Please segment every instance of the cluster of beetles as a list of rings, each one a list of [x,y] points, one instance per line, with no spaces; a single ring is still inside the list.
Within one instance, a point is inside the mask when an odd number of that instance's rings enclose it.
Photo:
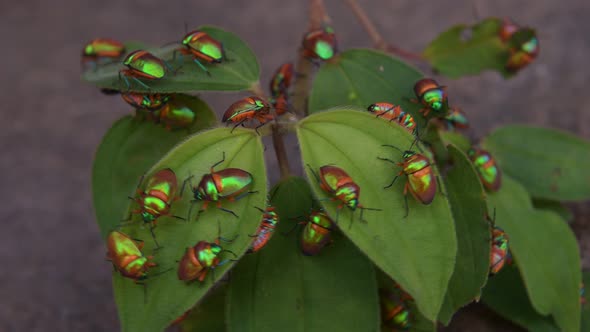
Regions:
[[[82,63],[85,70],[93,70],[102,65],[122,61],[124,68],[119,71],[120,91],[103,90],[107,93],[120,93],[123,99],[137,110],[137,114],[161,124],[169,129],[188,128],[196,119],[194,112],[173,94],[129,92],[133,84],[149,90],[149,84],[177,71],[167,62],[144,50],[136,50],[126,55],[125,45],[117,41],[108,39],[95,39],[85,46],[82,53]],[[136,197],[131,197],[137,206],[134,211],[149,228],[156,247],[160,247],[154,230],[157,222],[162,217],[186,218],[171,215],[172,204],[182,196],[188,183],[195,203],[202,202],[199,215],[211,204],[237,217],[226,205],[254,192],[250,190],[254,180],[248,171],[237,168],[214,169],[225,161],[225,155],[220,162],[214,163],[209,172],[203,175],[197,185],[193,185],[191,176],[180,186],[175,172],[170,168],[161,169],[139,182]],[[432,202],[437,191],[437,179],[428,157],[412,149],[419,138],[415,119],[400,106],[385,102],[376,102],[367,107],[367,111],[384,120],[397,123],[416,138],[407,150],[387,144],[401,153],[401,161],[384,158],[378,158],[402,169],[386,188],[390,188],[401,175],[406,181],[403,191],[407,216],[408,212],[407,192],[419,203],[427,205]],[[247,97],[231,104],[221,120],[235,128],[252,120],[259,122],[258,128],[289,110],[289,89],[295,75],[293,64],[285,63],[278,68],[270,81],[270,101],[258,96]],[[142,253],[143,242],[115,229],[107,237],[108,259],[122,276],[138,282],[154,276],[149,270],[156,266],[153,257]],[[414,83],[415,102],[422,106],[420,113],[443,124],[449,129],[468,128],[467,118],[459,108],[449,106],[446,88],[429,77]],[[220,241],[232,242],[220,235],[212,242],[202,240],[190,247],[179,257],[176,270],[178,279],[187,282],[195,281],[204,282],[209,271],[229,261],[220,257],[223,252],[234,253],[221,247]],[[316,169],[308,165],[320,188],[335,201],[339,202],[338,211],[346,207],[352,211],[362,211],[379,209],[364,207],[360,202],[360,187],[343,168],[333,165],[325,165]],[[197,30],[186,34],[174,52],[174,59],[188,56],[206,75],[211,75],[207,67],[222,63],[228,59],[223,44],[205,32]],[[539,54],[538,41],[512,22],[505,20],[499,33],[501,40],[510,46],[510,56],[506,65],[507,70],[516,71],[530,63]],[[303,254],[309,256],[316,255],[331,242],[331,234],[335,227],[334,221],[320,208],[307,215],[299,242]],[[383,324],[393,330],[408,330],[411,325],[411,314],[408,304],[413,298],[397,286],[380,291]],[[332,28],[323,27],[305,34],[301,53],[312,62],[330,61],[338,52],[336,36]],[[502,174],[493,157],[487,151],[474,147],[467,152],[486,190],[493,192],[500,189]],[[490,276],[498,273],[506,263],[511,261],[508,245],[508,236],[488,216],[491,226]],[[262,219],[247,253],[258,252],[268,243],[280,218],[273,207],[267,205],[266,209],[261,209]]]

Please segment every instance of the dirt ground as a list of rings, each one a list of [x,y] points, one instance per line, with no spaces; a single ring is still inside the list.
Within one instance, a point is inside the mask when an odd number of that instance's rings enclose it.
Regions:
[[[307,21],[306,1],[158,1],[72,0],[50,1],[29,0],[0,2],[0,39],[5,41],[2,48],[2,94],[0,130],[0,168],[3,186],[0,191],[2,230],[0,234],[0,331],[118,331],[118,322],[111,289],[111,267],[104,261],[105,248],[100,238],[91,203],[90,177],[94,151],[105,132],[116,119],[130,111],[120,98],[103,96],[92,86],[80,82],[79,56],[82,44],[95,37],[112,37],[122,40],[138,39],[157,45],[177,40],[183,35],[185,22],[191,27],[206,24],[219,25],[242,36],[260,58],[264,83],[279,64],[294,57]],[[476,77],[444,81],[453,95],[453,102],[462,105],[472,122],[474,136],[481,136],[494,127],[508,123],[530,123],[568,130],[590,139],[590,77],[588,73],[590,17],[590,3],[586,0],[506,0],[487,2],[479,0],[480,16],[509,16],[540,31],[541,53],[535,64],[509,82],[493,72]],[[423,1],[396,0],[360,1],[389,41],[418,52],[439,32],[453,24],[475,22],[471,0]],[[367,37],[343,2],[326,0],[342,48],[370,46]],[[458,316],[449,331],[482,331],[505,330],[505,325],[490,316],[473,324],[484,309],[478,308]],[[590,267],[590,205],[576,204],[576,220],[573,226],[580,239],[586,268]],[[235,96],[223,94],[204,94],[204,98],[220,113]]]

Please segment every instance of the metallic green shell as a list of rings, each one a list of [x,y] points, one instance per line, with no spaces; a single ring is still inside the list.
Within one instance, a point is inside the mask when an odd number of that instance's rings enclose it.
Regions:
[[[211,174],[205,174],[199,184],[195,193],[195,199],[201,200],[216,201],[223,198],[236,196],[246,191],[253,182],[253,178],[251,174],[243,170],[235,168],[228,168]]]
[[[112,231],[108,236],[107,241],[108,247],[110,251],[113,255],[117,257],[132,256],[143,256],[135,241],[125,234],[118,231]]]
[[[187,128],[191,126],[194,122],[196,118],[195,112],[189,107],[183,104],[176,102],[173,100],[166,105],[160,112],[160,122],[167,126],[171,128]]]
[[[433,90],[426,91],[422,97],[422,100],[431,108],[435,111],[442,111],[445,105],[444,95],[444,91],[441,89],[433,89]]]
[[[203,267],[207,268],[214,267],[215,264],[215,260],[222,250],[222,248],[218,245],[210,242],[209,247],[208,247],[198,251],[196,254],[198,261],[200,262]]]
[[[125,59],[124,64],[129,67],[133,69],[157,78],[161,78],[165,76],[165,68],[161,60],[147,52],[133,52]]]
[[[322,40],[318,40],[318,41],[315,45],[315,53],[323,60],[327,60],[331,59],[334,55],[334,49],[333,49],[331,44]]]
[[[218,62],[222,60],[224,55],[222,47],[220,43],[208,35],[202,32],[195,32],[197,33],[188,34],[185,38],[182,43],[190,48],[199,52],[211,58],[215,61]],[[199,34],[202,36],[194,39],[195,34]]]

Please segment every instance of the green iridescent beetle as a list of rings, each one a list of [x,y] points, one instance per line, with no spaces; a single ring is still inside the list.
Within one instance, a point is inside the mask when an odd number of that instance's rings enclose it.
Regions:
[[[332,59],[336,54],[338,50],[336,36],[333,29],[330,27],[325,27],[321,29],[308,32],[304,37],[302,42],[303,48],[303,56],[309,59],[315,60],[316,59],[326,61]]]
[[[327,214],[322,211],[313,211],[310,215],[302,232],[300,244],[302,253],[307,256],[313,256],[318,254],[325,246],[331,242],[331,234],[334,227],[332,219]]]
[[[147,273],[149,269],[157,265],[149,260],[153,258],[150,256],[144,256],[141,250],[143,247],[143,242],[136,241],[127,235],[119,231],[111,231],[107,238],[107,259],[112,262],[116,270],[124,277],[132,279],[136,281],[147,279]]]
[[[174,58],[176,57],[176,53],[178,52],[184,55],[188,55],[193,56],[193,60],[207,75],[211,75],[208,69],[204,66],[202,62],[213,64],[214,63],[220,63],[224,60],[227,60],[225,50],[221,42],[213,38],[205,32],[197,30],[189,32],[185,35],[182,41],[182,44],[185,48],[174,51]]]
[[[431,110],[438,118],[444,116],[449,112],[448,97],[444,86],[440,86],[434,79],[424,78],[415,83],[414,88],[414,92],[418,100],[411,100],[416,103],[420,103],[425,107],[418,111],[426,117],[430,114]]]
[[[253,176],[247,171],[237,168],[227,168],[216,172],[214,168],[225,161],[225,153],[223,153],[223,158],[212,166],[209,173],[203,175],[197,187],[192,185],[192,176],[185,180],[181,191],[182,193],[187,182],[189,183],[193,193],[195,201],[205,201],[199,213],[206,210],[210,202],[217,202],[217,208],[238,217],[233,211],[221,207],[221,200],[226,199],[230,201],[234,201],[241,198],[246,195],[256,193],[256,191],[247,191],[253,185]],[[191,212],[189,209],[189,219]]]
[[[472,148],[468,152],[468,156],[473,163],[476,169],[484,187],[491,192],[495,192],[499,190],[501,186],[502,173],[495,160],[488,151],[482,149]]]
[[[149,86],[142,82],[139,78],[150,80],[157,80],[161,79],[165,76],[167,64],[163,60],[144,50],[138,50],[131,53],[124,59],[123,64],[128,68],[119,70],[119,80],[123,79],[128,89],[132,87],[127,77],[131,78],[140,85],[149,90]]]

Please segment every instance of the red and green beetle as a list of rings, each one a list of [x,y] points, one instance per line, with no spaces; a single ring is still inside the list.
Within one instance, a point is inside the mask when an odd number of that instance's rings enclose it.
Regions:
[[[384,326],[392,331],[404,331],[409,330],[412,326],[412,314],[406,302],[396,293],[391,290],[383,289],[379,289],[379,295],[381,311],[381,321]]]
[[[222,118],[222,122],[235,124],[232,131],[237,127],[244,124],[247,121],[257,119],[261,124],[255,128],[256,131],[267,122],[275,117],[270,112],[271,108],[270,104],[265,100],[255,96],[251,96],[235,102],[227,109]]]
[[[321,166],[319,170],[319,174],[314,171],[312,167],[308,164],[307,166],[319,184],[321,189],[325,192],[330,195],[332,200],[339,201],[342,203],[337,207],[338,212],[346,205],[353,213],[357,208],[361,210],[361,214],[360,218],[362,222],[365,222],[362,216],[364,210],[369,210],[380,211],[380,209],[364,207],[360,202],[360,187],[343,169],[336,166],[330,165]]]
[[[180,101],[173,98],[160,109],[158,113],[158,118],[159,122],[165,126],[169,130],[175,129],[179,129],[188,128],[194,123],[196,119],[196,115],[194,111],[186,104]]]
[[[456,107],[452,107],[447,115],[443,119],[446,125],[447,129],[452,130],[456,128],[465,129],[469,127],[469,123],[467,118],[464,113],[460,109]]]
[[[144,50],[138,50],[131,53],[124,59],[123,64],[128,68],[119,70],[119,82],[122,78],[129,90],[131,87],[129,77],[146,89],[150,89],[148,85],[141,81],[140,78],[146,80],[153,81],[161,79],[166,75],[166,69],[167,65],[163,60]]]
[[[449,112],[448,97],[444,86],[440,86],[434,79],[424,78],[415,83],[414,88],[414,92],[417,100],[411,100],[416,103],[421,103],[424,107],[419,111],[426,117],[432,112],[438,117],[444,116]]]
[[[532,29],[524,28],[514,33],[508,42],[509,44],[509,56],[505,66],[507,71],[515,72],[520,70],[534,61],[538,55],[540,51],[539,41],[535,33]]]
[[[272,98],[278,98],[279,96],[288,94],[288,90],[291,84],[294,74],[294,67],[292,63],[284,63],[278,68],[272,77],[270,84],[270,90]]]
[[[211,37],[210,35],[203,31],[196,30],[190,32],[185,35],[182,41],[182,45],[186,48],[176,50],[182,54],[193,56],[193,60],[207,75],[211,75],[208,69],[204,66],[203,62],[210,64],[220,63],[227,59],[223,45],[221,42]],[[175,50],[174,57],[177,55]]]
[[[148,275],[148,270],[153,267],[158,265],[150,260],[154,258],[150,256],[144,256],[141,250],[143,247],[143,242],[137,241],[125,234],[119,231],[111,231],[107,238],[107,259],[112,262],[115,269],[124,277],[139,281],[146,279]]]
[[[300,246],[303,254],[307,256],[313,256],[318,254],[325,246],[331,242],[331,236],[334,226],[332,219],[324,212],[320,210],[312,211],[306,223],[301,236]]]
[[[256,193],[256,191],[247,191],[253,185],[253,176],[248,172],[238,168],[227,168],[216,172],[214,168],[225,161],[225,151],[222,159],[211,166],[210,173],[204,174],[197,186],[192,186],[192,176],[185,180],[181,191],[182,193],[187,182],[190,184],[194,197],[195,201],[204,201],[203,205],[199,213],[206,210],[210,202],[216,202],[217,208],[238,217],[233,211],[221,207],[221,200],[226,199],[230,201],[234,201],[248,194]],[[189,219],[190,217],[190,209],[189,211]]]
[[[171,169],[167,168],[158,171],[149,177],[143,190],[137,189],[138,198],[131,198],[139,204],[139,209],[131,211],[135,214],[140,214],[144,223],[149,223],[152,236],[157,246],[159,247],[153,231],[158,219],[162,216],[167,216],[179,219],[185,219],[181,217],[171,215],[170,210],[172,202],[178,199],[177,194],[178,182],[175,174]]]
[[[115,62],[122,58],[126,50],[124,45],[118,41],[111,39],[101,38],[97,38],[85,45],[82,51],[82,57],[81,61],[83,69],[86,69],[89,65],[94,69],[96,69],[98,65],[106,64]]]
[[[378,117],[380,117],[389,121],[393,121],[397,123],[408,131],[412,134],[414,134],[416,130],[417,125],[413,117],[408,113],[402,110],[401,106],[397,106],[390,103],[382,102],[378,102],[380,103],[375,103],[369,106],[367,110],[371,113],[375,114]]]
[[[151,111],[157,110],[161,108],[169,101],[170,97],[169,95],[156,93],[154,94],[141,93],[131,92],[121,93],[121,97],[130,105],[135,108],[144,110]]]
[[[308,32],[304,37],[302,42],[303,50],[303,56],[312,60],[321,60],[326,61],[332,59],[338,51],[337,40],[334,31],[331,27],[327,26],[324,28]]]
[[[272,236],[277,225],[279,221],[279,217],[275,210],[275,208],[271,206],[267,206],[266,210],[258,209],[263,212],[262,221],[255,234],[250,236],[255,238],[254,239],[247,252],[248,253],[253,253],[258,251],[264,247],[268,242]]]
[[[501,170],[497,165],[495,160],[488,151],[481,149],[475,148],[471,148],[467,153],[470,159],[473,163],[483,185],[488,191],[495,192],[499,190],[501,186],[502,174]]]
[[[405,218],[409,212],[407,197],[407,193],[410,192],[414,198],[422,204],[429,205],[434,199],[437,189],[437,185],[436,176],[428,158],[423,155],[411,150],[412,147],[416,140],[408,150],[404,151],[392,145],[382,145],[386,147],[390,147],[402,152],[403,161],[397,162],[387,158],[377,157],[381,160],[387,161],[402,168],[389,185],[383,188],[391,188],[398,178],[398,177],[405,174],[407,177],[407,181],[404,187],[404,194],[406,211]]]
[[[196,280],[203,282],[207,275],[209,270],[212,270],[219,266],[223,265],[232,260],[221,260],[219,256],[222,252],[228,252],[237,257],[231,250],[223,249],[220,245],[220,241],[221,237],[218,237],[215,242],[199,241],[195,246],[187,248],[184,255],[179,262],[179,266],[177,274],[179,280],[190,282]],[[234,240],[223,240],[230,242]]]
[[[490,270],[489,274],[494,275],[498,273],[504,266],[507,261],[509,246],[509,240],[508,236],[501,228],[497,226],[493,226],[492,231],[492,244],[490,254]]]

